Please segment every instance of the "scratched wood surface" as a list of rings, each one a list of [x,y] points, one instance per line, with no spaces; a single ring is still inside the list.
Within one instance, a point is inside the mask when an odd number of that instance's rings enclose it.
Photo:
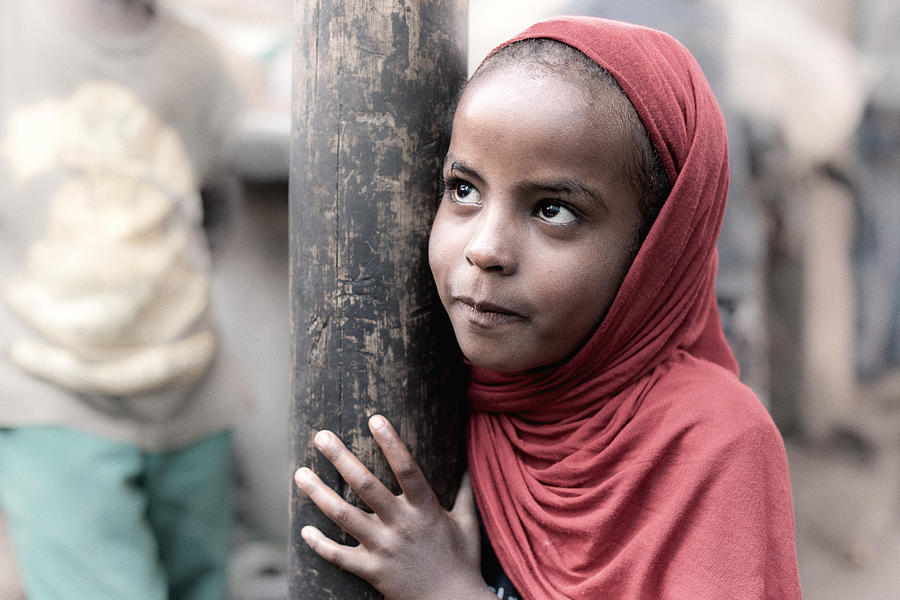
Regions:
[[[294,468],[308,464],[345,497],[357,502],[330,465],[313,451],[312,436],[323,427],[334,431],[383,481],[397,487],[367,428],[366,418],[376,412],[387,415],[412,450],[445,506],[449,507],[464,467],[462,429],[464,408],[458,355],[449,325],[434,291],[427,262],[427,234],[437,205],[439,166],[446,148],[446,118],[465,75],[467,0],[294,0],[293,136],[290,179],[291,279],[293,358],[292,389],[292,444]],[[291,510],[291,599],[364,599],[381,597],[365,583],[317,558],[300,539],[299,528],[311,522],[335,538],[341,533],[292,487]]]

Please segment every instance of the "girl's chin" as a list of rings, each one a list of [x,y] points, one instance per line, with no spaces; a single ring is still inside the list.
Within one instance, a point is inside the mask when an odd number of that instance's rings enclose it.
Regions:
[[[468,352],[464,349],[463,354],[468,361],[477,366],[486,369],[501,372],[515,372],[528,370],[534,368],[539,365],[534,365],[519,356],[509,356],[502,352],[493,352],[480,349],[474,351]]]

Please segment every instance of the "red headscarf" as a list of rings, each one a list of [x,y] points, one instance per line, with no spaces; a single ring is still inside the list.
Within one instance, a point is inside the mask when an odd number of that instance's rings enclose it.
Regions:
[[[674,186],[602,323],[584,347],[565,364],[528,372],[498,373],[472,365],[469,395],[472,407],[468,441],[469,466],[478,505],[490,540],[504,570],[526,599],[799,598],[789,477],[782,441],[757,397],[737,380],[737,366],[723,336],[715,299],[716,241],[724,212],[728,183],[727,142],[722,114],[702,72],[690,53],[669,35],[650,29],[596,18],[568,17],[539,23],[501,46],[526,38],[551,38],[575,47],[610,72],[636,109]]]

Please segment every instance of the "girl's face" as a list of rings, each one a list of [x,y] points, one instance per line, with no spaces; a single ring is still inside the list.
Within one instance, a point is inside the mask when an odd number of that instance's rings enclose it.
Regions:
[[[499,371],[524,370],[560,362],[574,354],[591,336],[610,306],[633,258],[640,221],[638,197],[623,168],[624,125],[610,115],[619,112],[588,107],[582,91],[556,75],[501,69],[476,78],[465,92],[455,113],[451,143],[443,169],[445,189],[431,232],[429,260],[440,297],[449,315],[462,353],[475,364]],[[594,104],[626,100],[610,92],[594,99]]]

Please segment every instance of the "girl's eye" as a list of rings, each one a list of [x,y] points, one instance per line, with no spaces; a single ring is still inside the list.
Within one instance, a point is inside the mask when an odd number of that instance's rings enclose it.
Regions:
[[[480,205],[481,201],[479,192],[474,186],[464,181],[448,181],[447,188],[453,201],[459,204],[474,205]]]
[[[539,205],[536,211],[537,216],[550,223],[557,224],[567,224],[575,221],[579,218],[573,211],[562,204],[558,202],[550,201],[545,201]]]
[[[461,200],[465,199],[473,193],[474,189],[470,184],[466,183],[460,183],[456,185],[455,191],[456,197]]]

